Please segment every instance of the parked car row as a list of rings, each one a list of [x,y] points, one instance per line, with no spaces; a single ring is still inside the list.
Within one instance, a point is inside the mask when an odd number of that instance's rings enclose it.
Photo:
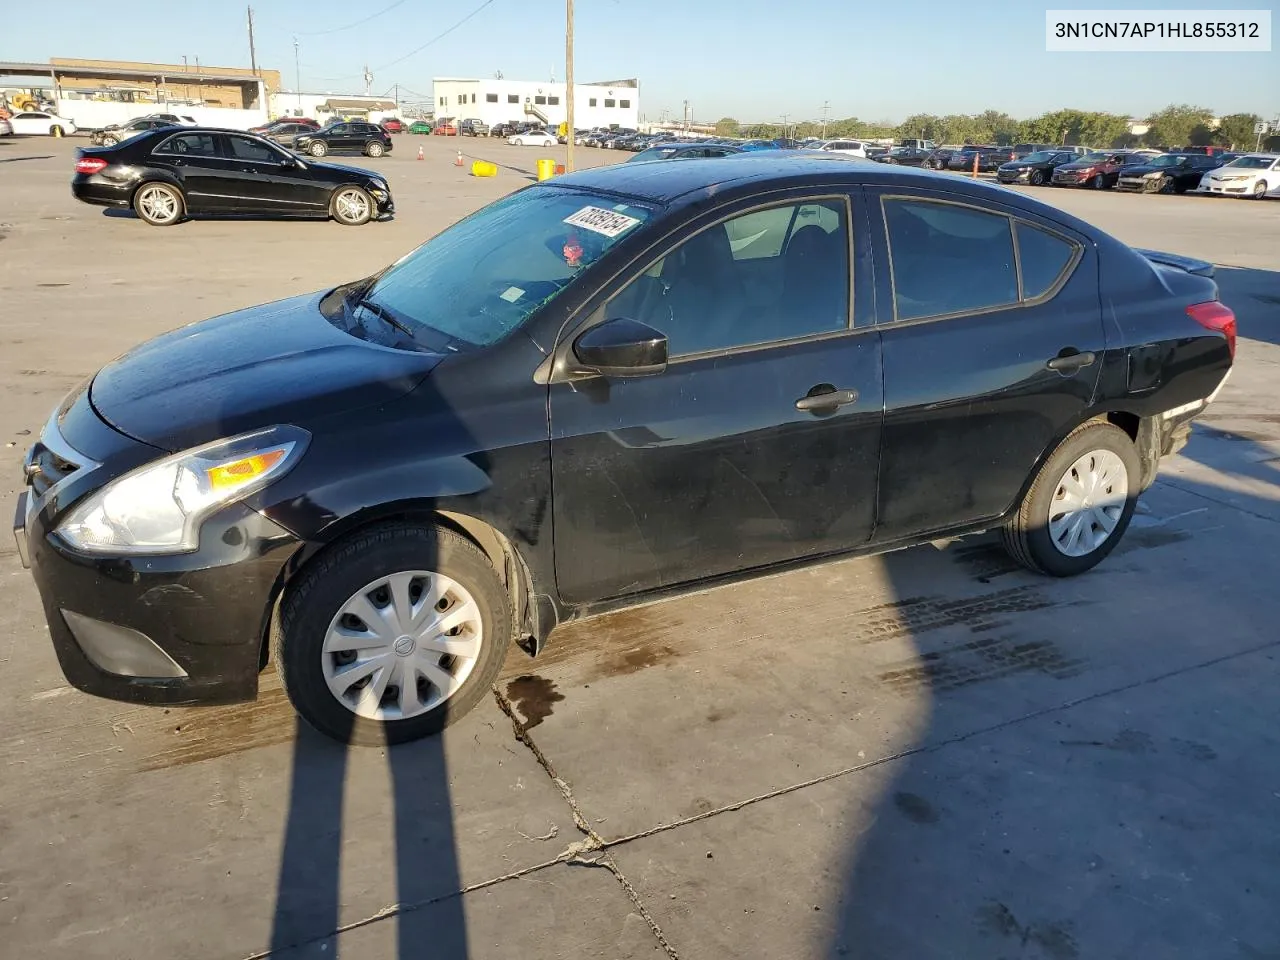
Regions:
[[[1196,192],[1261,199],[1280,194],[1280,155],[1260,153],[1247,154],[1177,151],[1162,153],[1152,150],[1118,150],[1096,151],[1081,158],[1064,149],[1041,150],[999,166],[996,179],[1003,184],[1023,183],[1035,186],[1046,185],[1080,187],[1098,190],[1115,188],[1121,191],[1169,194]]]

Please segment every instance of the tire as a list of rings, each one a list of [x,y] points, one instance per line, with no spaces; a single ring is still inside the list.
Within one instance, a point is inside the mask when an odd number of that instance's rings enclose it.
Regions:
[[[439,732],[488,696],[515,633],[508,596],[491,563],[471,542],[445,528],[398,523],[361,530],[320,556],[286,592],[272,634],[272,656],[286,693],[298,714],[311,726],[340,742],[374,746],[412,741]],[[400,586],[401,605],[416,619],[429,611],[423,602],[425,590],[444,590],[439,602],[466,620],[446,633],[430,632],[437,647],[418,646],[427,630],[409,626],[398,614],[387,579]],[[345,635],[364,634],[365,664],[378,658],[386,665],[368,671],[369,682],[346,686],[340,673],[359,657],[354,648],[338,653],[324,651],[337,631]],[[343,612],[354,605],[377,615],[388,642],[384,646],[359,616]],[[408,668],[413,670],[415,699],[407,703],[392,689]],[[438,650],[445,645],[475,651],[474,657]],[[381,684],[384,695],[375,703],[365,691]],[[393,717],[402,706],[411,712],[407,718]],[[438,683],[458,681],[450,693]]]
[[[1252,199],[1261,201],[1265,199],[1268,188],[1266,180],[1259,180],[1255,185],[1251,196]]]
[[[323,157],[327,155],[328,151],[327,145],[322,141],[315,141],[308,145],[307,152],[314,157]]]
[[[118,145],[119,141],[118,139],[112,136],[107,136],[102,139],[102,146],[111,147]]]
[[[1013,559],[1030,570],[1047,576],[1064,577],[1082,574],[1100,562],[1114,549],[1129,525],[1140,491],[1141,465],[1135,445],[1126,433],[1110,423],[1091,421],[1074,430],[1041,466],[1017,509],[1001,530],[1003,546]],[[1090,547],[1075,540],[1073,553],[1070,514],[1056,515],[1055,511],[1072,495],[1067,482],[1069,477],[1078,477],[1085,488],[1082,527],[1076,532],[1076,538],[1090,537],[1096,540]],[[1091,464],[1110,483],[1102,488],[1091,489],[1088,468]],[[1091,501],[1104,497],[1105,507],[1094,508]],[[1102,520],[1113,525],[1108,532]]]
[[[1100,173],[1094,176],[1090,181],[1091,187],[1096,190],[1101,190],[1106,189],[1107,185],[1105,176]]]
[[[181,193],[177,188],[162,182],[151,181],[143,184],[135,192],[133,199],[133,207],[138,216],[150,225],[159,226],[170,226],[182,220],[185,215],[185,202]]]
[[[1157,183],[1156,192],[1167,195],[1175,192],[1175,183],[1172,177],[1166,175],[1161,177]]]
[[[1032,171],[1029,180],[1030,185],[1035,186],[1042,186],[1045,181],[1045,176],[1043,171],[1037,169]]]
[[[371,141],[366,147],[365,154],[372,158],[380,157],[385,153],[385,149],[381,143],[377,141]]]
[[[373,198],[362,188],[354,186],[346,186],[336,189],[330,203],[330,211],[333,218],[343,225],[354,226],[363,225],[373,218],[376,208]]]

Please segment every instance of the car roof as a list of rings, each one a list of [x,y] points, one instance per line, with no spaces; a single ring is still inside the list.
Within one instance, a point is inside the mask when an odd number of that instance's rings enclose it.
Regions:
[[[980,181],[949,177],[898,165],[885,165],[841,155],[812,150],[743,152],[723,158],[709,158],[682,164],[649,163],[641,164],[616,164],[583,170],[554,178],[546,183],[563,187],[576,187],[623,195],[661,205],[677,204],[684,198],[692,199],[728,188],[783,189],[794,186],[821,185],[860,186],[906,186],[941,189],[977,200],[1019,205],[1018,195]],[[1055,214],[1061,220],[1070,215]]]

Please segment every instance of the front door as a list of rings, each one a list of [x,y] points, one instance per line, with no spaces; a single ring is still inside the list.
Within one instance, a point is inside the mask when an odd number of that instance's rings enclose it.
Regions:
[[[327,208],[328,187],[315,182],[304,167],[305,162],[285,152],[253,138],[227,134],[228,152],[236,161],[241,173],[243,194],[256,212],[288,216],[315,213]]]
[[[233,207],[238,181],[232,162],[221,154],[217,135],[207,132],[177,133],[164,140],[152,151],[150,161],[153,165],[171,171],[182,185],[188,213],[194,214],[224,212]]]
[[[883,347],[885,412],[876,540],[886,542],[1001,515],[1011,508],[1042,453],[1083,420],[1094,395],[1106,343],[1099,298],[1097,258],[1088,240],[1064,225],[991,202],[978,206],[942,191],[872,191],[876,258],[879,314]]]
[[[873,530],[882,402],[879,335],[862,316],[871,314],[861,292],[851,310],[850,287],[870,293],[870,276],[850,282],[851,201],[845,196],[804,196],[748,212],[706,215],[704,229],[674,245],[592,314],[591,323],[624,316],[646,323],[668,337],[671,360],[665,372],[651,377],[579,379],[550,386],[555,551],[558,591],[569,602],[590,602],[857,546],[868,541]]]

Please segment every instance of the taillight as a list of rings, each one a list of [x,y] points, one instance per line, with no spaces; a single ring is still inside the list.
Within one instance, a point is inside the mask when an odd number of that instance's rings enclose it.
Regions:
[[[99,172],[109,165],[105,160],[95,157],[86,157],[78,160],[75,167],[76,173],[89,174],[94,174]]]
[[[1221,333],[1225,336],[1231,356],[1234,360],[1236,344],[1237,324],[1235,313],[1218,300],[1190,305],[1186,309],[1187,315],[1207,329]]]

